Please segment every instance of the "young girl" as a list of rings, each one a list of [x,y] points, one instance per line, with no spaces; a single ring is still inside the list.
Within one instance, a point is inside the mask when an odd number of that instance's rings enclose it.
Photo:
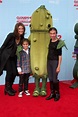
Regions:
[[[30,95],[28,88],[28,84],[30,73],[30,54],[29,47],[29,43],[28,39],[23,39],[22,45],[22,49],[19,54],[19,56],[17,60],[17,68],[19,75],[19,92],[18,97],[22,97],[23,93],[27,94],[25,95]],[[24,90],[23,88],[24,85]]]
[[[51,93],[46,99],[46,100],[50,100],[50,99],[54,98],[54,101],[58,101],[60,99],[59,86],[58,73],[60,72],[60,68],[62,60],[62,48],[58,49],[57,48],[58,42],[59,44],[59,39],[57,37],[57,29],[54,27],[53,27],[49,29],[49,33],[51,38],[50,40],[49,47],[48,57],[47,62],[47,69],[50,83],[50,87]]]

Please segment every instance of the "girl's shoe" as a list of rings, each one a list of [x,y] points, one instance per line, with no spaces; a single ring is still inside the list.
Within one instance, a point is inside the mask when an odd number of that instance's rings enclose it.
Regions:
[[[58,93],[56,93],[56,95],[54,99],[54,101],[58,101],[60,98],[60,94]]]
[[[49,99],[55,98],[55,93],[51,93],[46,99],[47,100],[51,100]]]

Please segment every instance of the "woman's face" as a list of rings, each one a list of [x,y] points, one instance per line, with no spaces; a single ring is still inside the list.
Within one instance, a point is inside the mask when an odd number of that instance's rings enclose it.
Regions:
[[[49,34],[50,34],[51,39],[56,39],[57,35],[56,31],[55,30],[51,30]]]
[[[24,32],[24,30],[23,26],[19,26],[18,29],[19,36],[20,34],[21,36]]]

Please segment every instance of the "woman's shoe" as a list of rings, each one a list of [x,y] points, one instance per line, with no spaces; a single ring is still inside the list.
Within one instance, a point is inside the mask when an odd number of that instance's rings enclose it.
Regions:
[[[11,87],[11,91],[14,93],[18,92],[12,88]]]
[[[14,96],[15,94],[15,93],[11,91],[11,87],[9,82],[6,82],[4,92],[5,96],[7,94],[10,96]]]
[[[7,94],[10,96],[14,96],[16,94],[12,92],[13,91],[7,90],[5,88],[4,92],[5,96]]]

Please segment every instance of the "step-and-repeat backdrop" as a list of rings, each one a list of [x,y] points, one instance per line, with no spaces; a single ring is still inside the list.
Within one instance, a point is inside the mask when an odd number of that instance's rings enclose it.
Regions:
[[[29,24],[30,26],[31,17],[32,13],[39,7],[42,5],[45,5],[46,9],[49,10],[52,15],[53,19],[53,26],[57,28],[58,30],[58,34],[62,36],[62,40],[65,40],[65,42],[68,48],[68,50],[67,51],[64,47],[63,50],[63,56],[61,68],[61,72],[59,74],[59,79],[62,80],[72,80],[73,78],[72,73],[75,62],[74,58],[72,58],[72,53],[74,49],[75,41],[76,41],[74,37],[75,33],[74,32],[74,27],[77,22],[78,24],[78,0],[0,0],[0,46],[1,46],[5,39],[8,33],[13,31],[14,29],[14,27],[17,22],[23,22],[26,28],[26,32],[25,37],[28,37],[30,35],[30,31]],[[5,80],[5,71],[1,77],[0,75],[0,84],[4,84]],[[34,82],[34,80],[31,76],[30,78],[30,82]],[[18,76],[15,81],[15,83],[18,83]]]

